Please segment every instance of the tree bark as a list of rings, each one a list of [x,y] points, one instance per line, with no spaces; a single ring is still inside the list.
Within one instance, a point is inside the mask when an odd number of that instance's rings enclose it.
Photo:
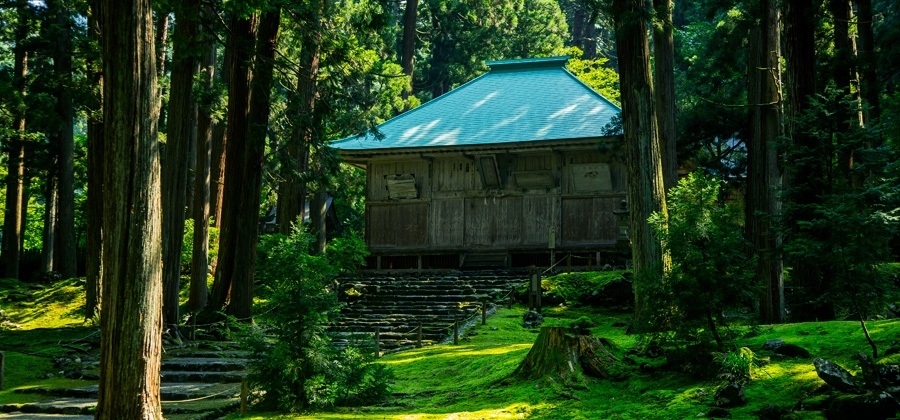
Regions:
[[[212,137],[210,170],[211,174],[210,211],[211,217],[214,219],[216,228],[221,228],[222,214],[222,200],[224,192],[224,180],[226,163],[227,127],[226,121],[219,121],[214,125]],[[225,49],[223,56],[223,62],[221,74],[221,82],[226,86],[230,86],[232,66],[232,52],[230,47]]]
[[[102,277],[102,232],[103,210],[103,184],[102,180],[104,132],[102,118],[102,89],[103,83],[101,63],[95,60],[91,60],[88,65],[89,75],[92,85],[99,89],[91,98],[92,103],[89,108],[87,136],[88,148],[87,181],[87,226],[86,249],[86,294],[85,319],[92,319],[99,316],[101,303]],[[88,19],[88,31],[92,43],[100,43],[99,10],[98,0],[92,0],[90,4],[90,15]],[[97,51],[97,57],[101,51]]]
[[[673,21],[673,0],[653,0],[655,16],[653,35],[654,55],[654,73],[655,77],[654,94],[655,106],[662,160],[663,179],[666,192],[678,183],[678,164],[676,142],[675,117],[674,48]]]
[[[253,49],[256,31],[257,19],[256,14],[245,18],[232,14],[228,46],[230,57],[227,122],[226,130],[225,159],[229,164],[223,166],[224,178],[221,200],[221,211],[221,226],[219,236],[219,249],[215,273],[215,279],[207,306],[202,315],[202,321],[208,322],[218,318],[218,312],[226,307],[232,291],[232,283],[236,261],[236,244],[239,226],[238,209],[241,198],[240,182],[244,175],[242,165],[247,158],[244,154],[248,131],[248,116],[250,104],[250,87],[251,79],[250,66],[254,53]],[[252,226],[255,231],[258,222],[254,220]],[[253,201],[258,204],[258,197]]]
[[[826,191],[825,167],[830,155],[827,150],[830,145],[820,144],[819,140],[796,126],[796,120],[809,108],[810,97],[816,93],[815,78],[815,41],[816,9],[812,0],[785,1],[784,32],[785,40],[789,107],[787,136],[791,139],[793,152],[803,159],[795,159],[788,175],[787,189],[791,207],[786,215],[792,235],[801,234],[805,222],[813,220],[816,216],[813,209]],[[833,304],[828,296],[831,287],[830,274],[822,265],[810,258],[796,258],[792,264],[792,281],[798,293],[793,313],[795,321],[832,320],[835,316]],[[813,231],[805,233],[815,238],[827,234]]]
[[[412,96],[415,56],[417,13],[418,0],[407,0],[404,12],[403,23],[401,62],[403,73],[409,78],[409,86],[403,91],[402,96],[405,101],[411,94]]]
[[[213,125],[210,103],[198,104],[197,145],[197,150],[195,166],[193,219],[194,229],[190,290],[187,307],[190,312],[197,313],[205,307],[208,297],[207,277],[209,270],[209,229],[210,207],[210,169],[212,130]],[[203,88],[212,89],[214,84],[216,57],[216,47],[214,39],[209,38],[208,52],[202,62]]]
[[[260,21],[251,88],[248,131],[242,163],[244,171],[242,178],[233,181],[240,183],[239,187],[241,191],[236,222],[235,259],[227,263],[233,264],[232,296],[226,312],[239,319],[249,321],[252,315],[252,305],[256,251],[258,239],[259,202],[261,188],[266,136],[268,131],[268,121],[271,107],[270,94],[273,81],[274,59],[280,21],[280,7],[265,13]]]
[[[56,113],[58,120],[57,134],[58,178],[57,230],[58,234],[56,246],[59,252],[55,256],[54,268],[65,278],[71,278],[77,275],[75,228],[74,165],[74,109],[71,95],[72,83],[72,46],[69,11],[59,0],[47,1],[48,9],[53,17],[55,26],[51,32],[55,35],[54,66],[54,73],[58,83],[56,90]]]
[[[784,322],[784,303],[783,264],[779,253],[781,238],[776,223],[781,211],[780,199],[782,176],[777,141],[783,135],[782,122],[780,51],[780,18],[775,0],[759,0],[759,24],[752,31],[749,70],[749,89],[748,96],[751,108],[751,135],[747,145],[748,155],[747,184],[745,214],[745,232],[747,240],[752,246],[752,254],[757,256],[756,279],[762,287],[760,302],[760,321],[766,324]]]
[[[620,76],[622,111],[628,178],[628,194],[630,222],[629,232],[632,245],[632,262],[635,281],[635,318],[638,325],[643,321],[645,287],[662,279],[664,273],[668,271],[670,263],[669,257],[663,253],[660,241],[647,222],[652,213],[659,212],[667,219],[667,211],[663,181],[661,155],[653,97],[653,89],[650,68],[646,21],[649,15],[642,0],[614,0],[613,5]]]
[[[194,51],[199,29],[200,0],[190,0],[182,3],[179,9],[173,39],[174,48],[171,80],[170,119],[168,125],[165,165],[165,169],[162,173],[163,213],[163,292],[164,296],[163,315],[165,329],[175,337],[178,337],[180,277],[182,264],[181,255],[183,247],[184,226],[189,157],[195,140],[193,136],[196,119],[194,114],[196,110],[193,87],[193,81],[199,62]]]
[[[104,196],[103,231],[103,304],[101,310],[101,332],[99,397],[95,416],[99,419],[162,419],[159,395],[162,315],[161,311],[162,275],[159,153],[157,139],[159,105],[154,47],[152,11],[149,0],[102,0],[101,7],[103,50],[105,146],[103,178]]]
[[[26,126],[24,100],[26,93],[27,62],[28,58],[24,43],[28,35],[29,28],[27,3],[23,1],[18,6],[15,33],[13,86],[16,94],[14,103],[16,104],[12,129],[13,135],[10,142],[8,161],[7,186],[5,206],[2,250],[5,267],[5,277],[19,279],[19,263],[23,233],[23,218],[25,163],[25,130]]]
[[[623,379],[624,370],[621,363],[606,347],[601,339],[587,335],[579,335],[568,328],[562,327],[542,327],[534,344],[528,353],[512,375],[516,378],[526,380],[543,378],[547,376],[560,379],[564,382],[575,375],[583,374],[599,378],[616,380]]]
[[[296,112],[295,128],[286,147],[287,154],[283,159],[283,182],[279,193],[278,212],[278,222],[281,233],[288,235],[292,232],[294,225],[305,212],[307,190],[304,175],[309,169],[309,150],[315,140],[314,136],[318,130],[315,126],[315,118],[320,59],[321,33],[316,30],[310,30],[304,36],[301,54],[301,65],[297,73],[297,91],[292,105]],[[309,5],[311,13],[305,18],[310,22],[310,26],[318,28],[321,24],[323,7],[320,1]]]
[[[164,79],[165,75],[165,67],[166,63],[169,22],[169,10],[166,10],[157,12],[156,28],[155,32],[156,38],[155,37],[156,64],[157,76],[158,80]],[[158,84],[159,97],[161,97],[158,123],[159,125],[159,131],[164,131],[167,124],[166,103],[163,99],[166,93],[163,84]]]
[[[44,224],[42,238],[42,253],[41,272],[45,273],[54,271],[56,258],[55,259],[56,241],[56,228],[58,201],[58,193],[57,176],[53,167],[48,172],[45,184],[45,201]]]

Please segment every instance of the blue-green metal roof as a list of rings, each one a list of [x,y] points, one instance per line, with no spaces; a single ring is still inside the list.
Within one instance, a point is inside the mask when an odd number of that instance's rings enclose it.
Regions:
[[[344,151],[365,151],[369,150],[459,146],[476,146],[533,141],[566,140],[602,137],[606,125],[621,112],[620,108],[580,81],[563,67],[569,57],[493,61],[488,62],[489,72],[441,96],[381,124],[376,128],[384,137],[378,140],[373,133],[343,139],[332,143],[331,147]]]

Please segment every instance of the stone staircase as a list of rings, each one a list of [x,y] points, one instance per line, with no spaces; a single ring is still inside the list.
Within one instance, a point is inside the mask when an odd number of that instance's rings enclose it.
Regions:
[[[500,301],[506,302],[513,285],[527,281],[528,275],[506,271],[479,271],[432,274],[419,273],[385,274],[364,274],[354,277],[341,279],[340,298],[347,305],[342,309],[340,319],[329,330],[336,335],[335,343],[339,345],[362,344],[378,335],[381,350],[391,352],[419,345],[419,329],[421,325],[421,345],[427,345],[452,339],[455,322],[459,321],[461,329],[481,318],[479,314],[483,307],[490,309],[492,305]]]
[[[198,420],[219,418],[238,409],[240,404],[241,383],[247,372],[245,353],[233,348],[223,348],[223,343],[192,342],[188,345],[167,348],[162,360],[160,396],[165,419],[184,420],[190,419]],[[26,399],[35,401],[30,403],[0,405],[0,419],[39,419],[84,420],[93,418],[92,414],[98,398],[98,387],[94,381],[85,381],[84,386],[61,388],[31,388],[16,390],[15,394],[25,394]]]

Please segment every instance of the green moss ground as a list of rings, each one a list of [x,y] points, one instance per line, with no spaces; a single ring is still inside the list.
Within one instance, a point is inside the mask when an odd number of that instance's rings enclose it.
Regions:
[[[587,379],[562,384],[549,380],[518,382],[506,379],[529,350],[537,334],[520,326],[520,320],[525,308],[518,306],[511,309],[502,308],[458,345],[441,345],[391,354],[378,361],[394,368],[397,379],[393,387],[394,398],[379,406],[352,408],[298,415],[281,415],[273,413],[252,413],[244,417],[232,414],[231,418],[431,420],[436,419],[591,419],[696,418],[709,409],[716,382],[697,380],[678,372],[635,373],[625,381],[615,382]],[[6,352],[5,387],[0,392],[0,404],[25,402],[40,396],[13,393],[12,389],[39,386],[76,386],[85,382],[45,377],[53,372],[52,357],[66,352],[60,345],[79,346],[97,332],[97,328],[83,323],[80,310],[83,299],[79,283],[72,279],[48,287],[32,287],[8,280],[0,280],[0,294],[7,317],[23,327],[17,330],[0,330],[0,349]],[[871,352],[857,321],[758,326],[751,335],[748,328],[738,329],[736,333],[753,336],[738,340],[738,344],[758,351],[766,340],[778,338],[805,348],[814,356],[833,360],[855,372],[856,365],[852,358],[858,351]],[[822,385],[809,359],[773,359],[768,365],[753,369],[754,378],[747,386],[748,405],[731,411],[733,418],[755,418],[754,411],[769,404],[790,407]],[[624,334],[624,327],[613,327],[614,323],[628,320],[631,314],[596,310],[589,308],[549,307],[543,309],[547,325],[566,325],[584,315],[594,320],[593,335],[610,339],[620,352],[635,345],[638,336]],[[894,341],[900,340],[900,320],[883,320],[867,324],[882,353]],[[900,353],[878,360],[883,363],[900,363]],[[5,297],[17,293],[11,303]],[[814,412],[807,418],[818,418]]]

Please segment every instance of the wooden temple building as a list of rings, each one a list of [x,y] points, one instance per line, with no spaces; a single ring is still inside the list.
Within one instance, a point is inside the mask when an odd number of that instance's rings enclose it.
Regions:
[[[429,269],[546,267],[563,258],[578,258],[578,265],[596,264],[605,252],[614,250],[620,237],[619,218],[626,195],[626,172],[621,150],[622,136],[607,134],[621,109],[577,79],[565,69],[566,57],[486,62],[491,71],[439,97],[377,126],[378,136],[369,133],[331,143],[346,162],[367,170],[365,239],[371,255],[368,265],[372,269]]]

